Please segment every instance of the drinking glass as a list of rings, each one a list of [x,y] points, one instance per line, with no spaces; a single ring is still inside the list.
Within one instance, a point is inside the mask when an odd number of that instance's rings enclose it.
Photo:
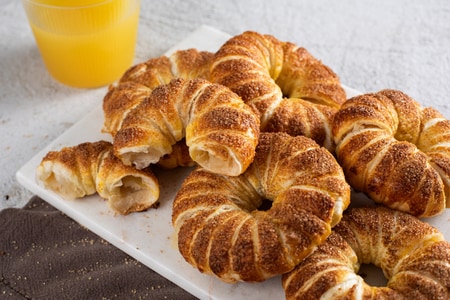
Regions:
[[[112,82],[119,78],[133,62],[136,42],[140,5],[140,0],[22,0],[27,17],[38,47],[46,67],[51,75],[60,82],[73,87],[90,88],[102,86]]]

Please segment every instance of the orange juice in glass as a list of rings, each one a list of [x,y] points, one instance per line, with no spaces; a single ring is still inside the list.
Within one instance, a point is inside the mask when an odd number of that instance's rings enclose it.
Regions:
[[[24,7],[37,44],[44,62],[50,74],[57,80],[70,86],[87,88],[103,86],[112,82],[119,78],[133,62],[137,32],[140,4],[140,0],[23,0]]]

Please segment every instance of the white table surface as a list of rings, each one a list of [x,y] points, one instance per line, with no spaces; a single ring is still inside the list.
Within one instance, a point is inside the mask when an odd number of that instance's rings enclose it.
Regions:
[[[384,88],[392,88],[402,90],[423,104],[435,107],[450,119],[450,2],[446,0],[423,1],[419,0],[376,0],[365,1],[355,0],[327,1],[323,0],[231,1],[200,1],[186,0],[150,1],[142,0],[137,47],[135,59],[136,63],[161,54],[201,25],[206,24],[233,35],[249,30],[272,34],[281,40],[293,42],[308,49],[311,53],[333,69],[340,76],[342,83],[363,92],[377,91]],[[67,87],[53,80],[46,71],[19,0],[0,0],[0,210],[9,207],[22,207],[32,195],[16,181],[15,172],[41,149],[64,132],[93,108],[100,104],[106,89],[76,89]],[[92,93],[98,94],[97,101],[92,101]]]

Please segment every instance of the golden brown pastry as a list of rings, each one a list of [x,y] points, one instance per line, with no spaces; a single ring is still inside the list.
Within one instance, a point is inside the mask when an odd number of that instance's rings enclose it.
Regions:
[[[246,172],[239,176],[225,176],[209,172],[201,168],[195,169],[185,180],[175,198],[173,205],[172,221],[178,238],[178,248],[185,260],[202,272],[214,275],[226,282],[247,281],[261,281],[273,276],[287,272],[293,268],[330,234],[332,226],[338,223],[350,200],[350,189],[345,180],[342,170],[330,152],[319,146],[312,140],[303,136],[292,137],[284,133],[261,133],[254,160]],[[263,209],[266,198],[271,204],[270,208]]]
[[[113,148],[111,143],[105,141],[93,142],[87,142],[71,147],[65,147],[58,151],[50,151],[42,160],[36,171],[37,178],[46,188],[55,192],[65,199],[75,199],[98,192],[101,197],[107,199],[110,206],[114,211],[124,215],[131,212],[142,211],[158,204],[159,192],[159,187],[157,179],[149,169],[143,170],[138,170],[130,166],[126,166],[117,158],[113,154]]]
[[[103,100],[104,122],[103,132],[110,133],[113,137],[121,126],[123,120],[129,112],[150,95],[153,89],[160,85],[169,83],[172,79],[177,78],[191,79],[198,78],[208,79],[210,64],[212,60],[213,53],[205,51],[199,51],[195,49],[188,49],[184,50],[179,50],[168,56],[163,56],[149,59],[146,62],[137,64],[128,69],[120,79],[118,85],[111,85]],[[196,163],[187,155],[186,146],[183,141],[174,145],[174,153],[167,154],[158,163],[161,167],[170,168],[191,166]]]
[[[109,132],[113,138],[120,128],[124,119],[129,112],[137,106],[152,93],[152,89],[149,88],[138,83],[130,82],[124,82],[116,87],[110,88],[104,99],[103,106],[105,119],[103,132]],[[187,167],[194,166],[195,162],[191,158],[184,139],[183,139],[172,146],[172,152],[163,156],[158,162],[158,165],[167,169],[179,167]]]
[[[179,50],[168,56],[163,56],[156,58],[152,58],[145,62],[133,66],[123,74],[119,81],[120,83],[127,82],[132,82],[139,83],[148,87],[154,88],[160,85],[169,83],[174,78],[192,79],[197,78],[209,79],[210,66],[214,54],[210,52],[197,50],[192,48],[193,49]]]
[[[330,150],[334,147],[331,131],[331,118],[334,113],[346,99],[345,93],[336,74],[321,62],[315,58],[305,49],[288,42],[282,42],[270,35],[264,35],[251,31],[247,31],[228,40],[216,53],[211,66],[211,81],[225,85],[238,94],[248,104],[259,112],[261,120],[261,131],[285,132],[291,135],[304,135],[313,139]]]
[[[287,299],[388,299],[450,299],[450,245],[438,230],[414,217],[406,213],[383,207],[375,208],[353,208],[346,211],[340,223],[334,227],[332,233],[323,244],[319,245],[317,249],[291,272],[283,275],[282,281]],[[381,287],[368,285],[361,276],[357,274],[361,264],[373,264],[381,268],[388,281],[387,286]]]
[[[450,188],[450,121],[445,119],[439,112],[432,108],[424,108],[410,97],[400,91],[392,90],[383,90],[376,93],[371,93],[355,97],[344,103],[334,118],[333,134],[335,139],[337,157],[344,170],[348,181],[352,187],[367,194],[372,199],[389,207],[407,212],[419,217],[427,217],[441,213],[445,206],[445,201],[449,206]]]
[[[114,152],[127,166],[132,164],[139,168],[144,168],[159,161],[161,157],[172,152],[172,145],[184,138],[189,149],[190,157],[198,164],[211,171],[227,175],[238,175],[244,172],[253,159],[259,133],[259,119],[254,111],[243,102],[241,98],[224,86],[217,84],[213,84],[203,79],[184,80],[180,78],[172,80],[169,84],[157,87],[147,98],[131,111],[127,115],[123,121],[120,129],[114,137]]]
[[[103,100],[104,124],[102,132],[109,133],[113,138],[120,128],[123,120],[129,112],[141,103],[146,98],[150,95],[153,89],[139,83],[131,82],[125,82],[115,86],[110,86]]]
[[[197,78],[201,78],[208,79],[210,64],[212,60],[213,54],[206,51],[199,51],[194,49],[175,51],[172,55],[152,58],[145,62],[137,64],[128,69],[120,79],[118,85],[111,85],[103,101],[104,118],[105,118],[103,131],[111,134],[114,136],[128,112],[150,95],[153,89],[160,85],[167,84],[174,78],[192,79]]]

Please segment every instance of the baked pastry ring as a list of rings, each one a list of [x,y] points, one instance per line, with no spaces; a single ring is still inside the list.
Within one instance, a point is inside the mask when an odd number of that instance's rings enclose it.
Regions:
[[[293,137],[283,133],[261,133],[254,160],[246,172],[239,176],[225,176],[209,172],[201,168],[195,169],[185,180],[175,198],[173,205],[172,221],[178,238],[178,249],[187,262],[202,272],[214,275],[226,282],[247,281],[262,281],[270,277],[287,272],[293,268],[330,234],[332,226],[338,223],[350,200],[350,188],[346,182],[342,170],[331,153],[307,137],[301,136]],[[267,210],[261,209],[265,198],[272,202],[271,207]]]
[[[137,106],[127,114],[114,138],[113,142],[115,155],[128,165],[134,165],[138,168],[144,168],[159,161],[164,155],[172,153],[172,145],[185,138],[191,158],[200,165],[211,171],[233,176],[243,173],[253,159],[259,134],[259,119],[254,111],[242,101],[240,97],[224,86],[201,79],[184,80],[179,78],[172,80],[169,84],[159,86]]]
[[[334,145],[331,133],[331,118],[334,113],[347,98],[337,76],[331,69],[315,58],[305,49],[288,42],[282,42],[270,35],[264,35],[251,31],[247,31],[228,40],[215,54],[211,67],[210,80],[227,86],[241,97],[248,104],[259,112],[261,120],[261,131],[285,132],[291,135],[303,135],[311,138],[331,151]]]
[[[99,192],[99,196],[107,200],[110,207],[117,213],[124,214],[145,210],[158,205],[159,191],[158,180],[150,169],[138,170],[133,167],[124,165],[119,159],[114,156],[112,143],[105,141],[83,143],[70,147],[65,147],[58,151],[49,151],[42,160],[36,171],[37,180],[47,188],[55,192],[64,198],[70,200]]]
[[[304,260],[292,271],[282,276],[282,283],[287,299],[434,299],[450,299],[450,245],[439,231],[433,227],[406,213],[383,207],[371,208],[353,208],[346,211],[340,223],[333,228],[333,233],[308,257]],[[387,287],[377,287],[368,285],[361,276],[357,274],[361,264],[373,264],[381,268],[388,280]]]
[[[334,117],[333,134],[335,138],[336,146],[335,152],[348,181],[352,187],[367,194],[372,199],[389,207],[407,212],[418,217],[427,217],[441,213],[445,207],[445,202],[450,203],[450,121],[445,119],[439,112],[432,108],[424,108],[410,97],[400,91],[392,90],[382,90],[377,93],[373,93],[357,96],[346,101]]]

